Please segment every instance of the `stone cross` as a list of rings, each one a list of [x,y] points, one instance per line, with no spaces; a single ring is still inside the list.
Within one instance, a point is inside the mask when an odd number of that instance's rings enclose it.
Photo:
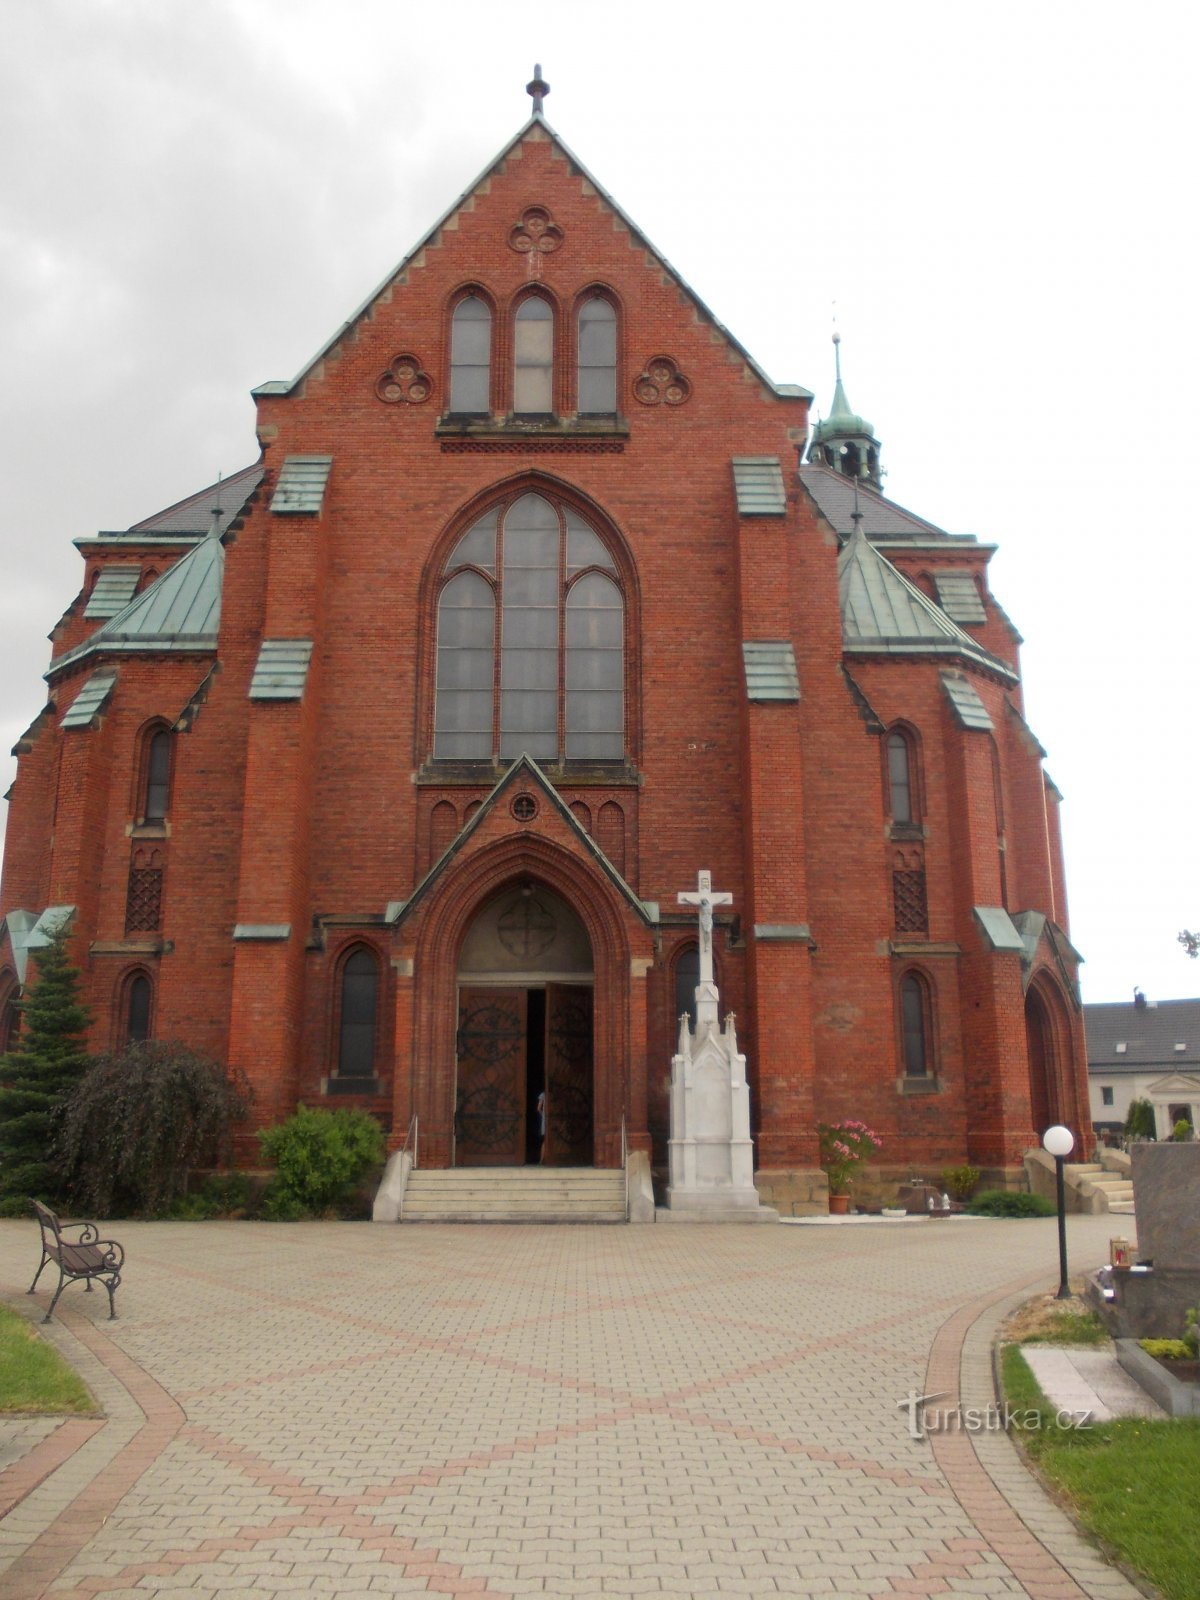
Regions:
[[[701,985],[711,985],[713,980],[712,942],[713,920],[713,906],[718,905],[732,905],[733,895],[727,892],[716,892],[712,890],[710,872],[703,870],[698,873],[697,892],[679,892],[678,903],[699,907],[700,945],[699,981]]]

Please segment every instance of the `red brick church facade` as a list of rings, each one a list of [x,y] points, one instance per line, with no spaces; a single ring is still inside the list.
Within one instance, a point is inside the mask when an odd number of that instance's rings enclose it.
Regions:
[[[10,1007],[47,926],[68,914],[100,1050],[137,1037],[184,1040],[245,1071],[261,1126],[304,1104],[369,1108],[400,1145],[417,1117],[422,1165],[526,1161],[538,1095],[547,1095],[547,1160],[614,1166],[623,1142],[665,1160],[668,1076],[680,1011],[695,980],[696,920],[676,899],[705,867],[734,903],[716,916],[716,976],[749,1060],[758,1167],[764,1178],[815,1166],[817,1121],[859,1116],[884,1134],[886,1165],[1013,1167],[1049,1121],[1086,1124],[1086,1060],[1065,906],[1057,797],[1022,711],[1015,631],[987,588],[988,545],[942,532],[879,494],[878,444],[842,393],[810,443],[809,391],[773,384],[547,127],[539,110],[484,175],[296,380],[256,391],[261,458],[253,467],[130,529],[81,542],[85,584],[54,633],[48,703],[19,743],[3,877],[0,1002]]]

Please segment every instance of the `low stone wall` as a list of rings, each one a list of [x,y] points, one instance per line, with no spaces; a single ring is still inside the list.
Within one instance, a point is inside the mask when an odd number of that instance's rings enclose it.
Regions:
[[[755,1184],[763,1204],[773,1207],[784,1217],[827,1214],[828,1210],[828,1178],[821,1169],[770,1170],[765,1168],[755,1173]],[[913,1184],[926,1183],[940,1195],[943,1189],[941,1168],[916,1168],[906,1167],[867,1167],[855,1178],[851,1191],[851,1205],[874,1211],[897,1203],[901,1190]],[[983,1170],[976,1192],[988,1189],[1026,1189],[1025,1173],[1019,1168],[998,1168]]]
[[[828,1178],[822,1169],[760,1170],[755,1175],[755,1185],[762,1203],[778,1212],[781,1217],[823,1215],[828,1212]]]

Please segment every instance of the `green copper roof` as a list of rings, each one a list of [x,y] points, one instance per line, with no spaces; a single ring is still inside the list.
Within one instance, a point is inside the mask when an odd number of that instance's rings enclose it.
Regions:
[[[1016,676],[1007,665],[989,653],[877,550],[858,528],[839,554],[839,584],[844,650],[862,654],[947,654],[963,657],[1014,683]]]
[[[141,571],[139,564],[122,563],[106,566],[101,569],[84,609],[84,618],[109,618],[120,612],[134,596]]]
[[[742,646],[747,699],[753,702],[780,701],[797,701],[801,698],[798,676],[792,643],[788,641],[744,641]]]
[[[943,671],[941,675],[942,685],[958,722],[965,729],[979,731],[993,731],[994,727],[991,717],[973,684],[963,676]]]
[[[781,463],[777,456],[763,457],[734,457],[732,462],[738,511],[741,516],[780,515],[786,514],[786,497]]]
[[[286,458],[280,471],[270,508],[274,514],[320,514],[327,481],[332,464],[332,457],[327,455],[300,456],[294,455]]]
[[[104,707],[118,679],[115,670],[107,669],[93,673],[85,682],[73,702],[64,715],[62,723],[63,728],[90,727],[93,719]]]
[[[814,428],[814,442],[822,442],[831,438],[852,436],[870,439],[874,439],[874,431],[871,424],[851,410],[845,391],[840,369],[840,335],[834,334],[836,380],[833,402],[829,416]]]
[[[81,645],[52,661],[47,678],[97,653],[111,653],[215,650],[220,622],[224,551],[219,538],[211,535],[204,538]]]
[[[261,644],[248,693],[252,700],[301,700],[306,683],[313,646],[311,639],[264,639]]]
[[[986,623],[986,612],[971,572],[963,569],[934,570],[933,579],[941,606],[952,619],[961,623]]]

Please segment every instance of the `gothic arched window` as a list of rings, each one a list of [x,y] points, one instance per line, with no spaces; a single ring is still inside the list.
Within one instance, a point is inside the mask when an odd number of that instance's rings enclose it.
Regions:
[[[126,983],[124,993],[124,1004],[122,1010],[122,1029],[125,1043],[132,1044],[144,1042],[150,1038],[152,990],[151,981],[144,972],[136,972]]]
[[[624,756],[624,598],[614,559],[600,536],[576,511],[533,492],[484,512],[457,542],[443,569],[438,616],[434,759],[511,759],[525,753],[539,760],[617,761]]]
[[[449,405],[450,414],[464,416],[487,416],[490,412],[491,332],[492,315],[488,304],[477,295],[468,295],[457,303],[453,311],[451,329]]]
[[[915,971],[909,971],[902,977],[899,990],[900,1023],[904,1076],[908,1078],[925,1078],[932,1074],[932,1011],[929,987],[923,976]]]
[[[688,1016],[690,1025],[694,1032],[696,1025],[696,1006],[695,991],[699,983],[700,971],[700,954],[698,945],[691,944],[685,947],[677,957],[675,965],[675,987],[674,1024],[677,1031],[679,1018],[684,1014]]]
[[[885,745],[887,774],[888,812],[892,823],[909,824],[919,821],[916,764],[913,739],[905,729],[893,728],[887,735]]]
[[[514,344],[513,410],[516,415],[534,416],[549,415],[554,411],[554,314],[550,303],[539,295],[533,295],[521,301],[514,320]]]
[[[144,743],[142,773],[140,820],[147,823],[159,823],[165,821],[168,813],[172,744],[170,731],[160,726],[151,731]]]
[[[19,987],[14,974],[6,973],[0,976],[0,1057],[15,1049],[19,1035],[21,1015],[18,1005]]]
[[[617,409],[617,327],[615,310],[608,300],[599,296],[592,296],[584,301],[578,312],[577,370],[577,410],[580,415],[614,415]]]
[[[376,1019],[378,988],[378,963],[370,951],[361,947],[353,952],[341,967],[337,1077],[363,1079],[374,1078]]]

